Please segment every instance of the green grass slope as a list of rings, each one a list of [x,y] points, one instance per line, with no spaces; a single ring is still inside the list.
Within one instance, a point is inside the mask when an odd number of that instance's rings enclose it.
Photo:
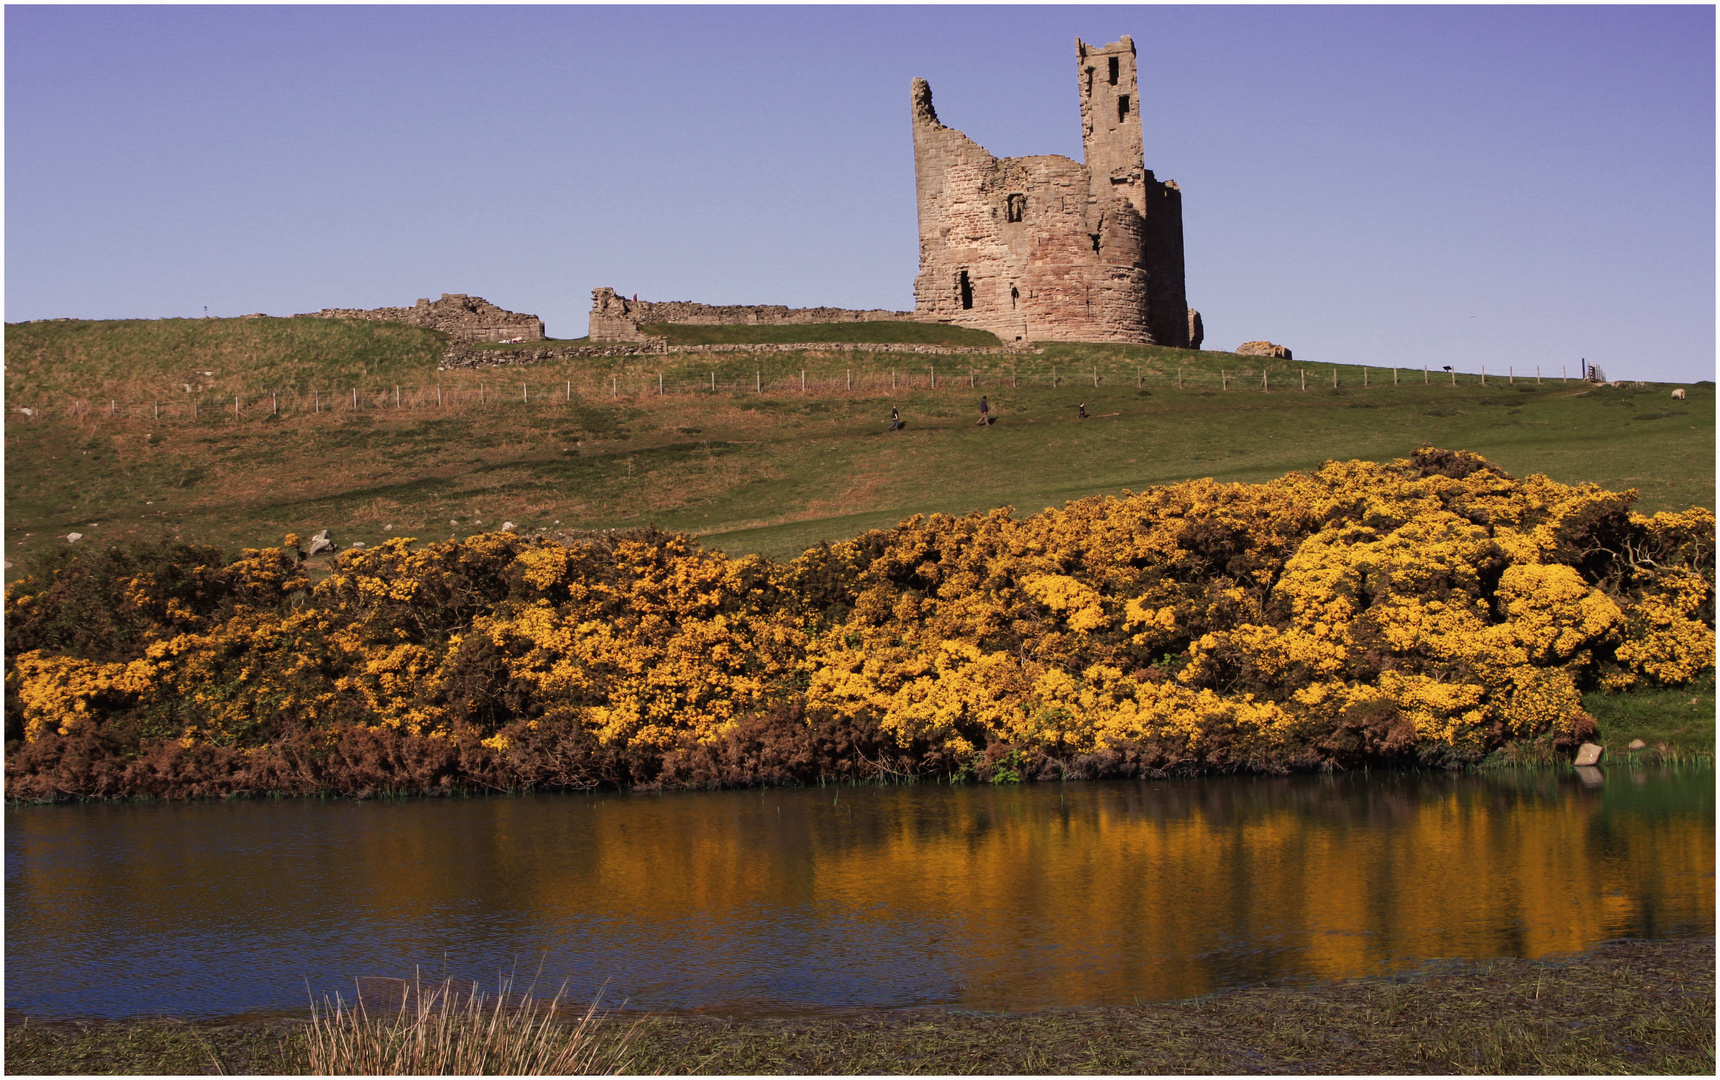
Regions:
[[[260,317],[231,319],[106,320],[50,320],[11,324],[5,327],[6,391],[12,407],[73,396],[141,401],[179,396],[199,389],[230,393],[253,387],[283,388],[320,382],[344,385],[354,380],[421,381],[432,376],[445,348],[445,334],[403,324],[350,319]]]
[[[1664,386],[1600,388],[1553,379],[1452,377],[1381,366],[1362,369],[1146,347],[1055,345],[1033,354],[962,356],[846,351],[651,355],[436,373],[440,336],[397,325],[302,318],[107,323],[30,323],[7,327],[6,560],[10,563],[77,530],[90,541],[178,536],[236,548],[330,527],[342,545],[402,534],[435,539],[515,523],[524,531],[624,527],[647,523],[701,534],[710,546],[782,556],[923,512],[964,512],[1011,504],[1023,515],[1073,498],[1201,476],[1256,482],[1333,458],[1391,459],[1425,443],[1480,452],[1510,471],[1639,490],[1643,510],[1714,506],[1714,386],[1700,383],[1679,403]],[[995,425],[976,426],[979,394],[989,394]],[[906,430],[886,431],[891,404],[901,408]],[[47,412],[26,418],[18,409],[33,402]]]

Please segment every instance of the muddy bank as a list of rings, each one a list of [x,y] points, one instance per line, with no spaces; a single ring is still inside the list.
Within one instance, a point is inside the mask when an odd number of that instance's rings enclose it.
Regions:
[[[1249,988],[1178,1002],[1014,1016],[907,1010],[786,1019],[653,1016],[635,1034],[634,1071],[678,1074],[976,1073],[981,1074],[1146,1073],[1648,1073],[1711,1074],[1714,1070],[1715,996],[1714,939],[1609,943],[1573,958],[1436,962],[1409,973],[1308,986]],[[289,1019],[191,1024],[169,1020],[39,1023],[7,1019],[4,1067],[12,1074],[112,1074],[295,1073],[302,1067],[303,1028]],[[631,1017],[610,1024],[615,1034],[634,1021]]]

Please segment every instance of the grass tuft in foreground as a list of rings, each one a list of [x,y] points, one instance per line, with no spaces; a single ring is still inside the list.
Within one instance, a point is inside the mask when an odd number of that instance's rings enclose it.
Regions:
[[[304,1049],[309,1073],[325,1075],[569,1075],[616,1074],[630,1071],[629,1046],[635,1028],[607,1027],[600,1031],[601,1020],[596,1002],[571,1026],[560,1018],[565,988],[547,1002],[525,995],[509,995],[506,985],[495,995],[459,991],[451,979],[426,987],[418,982],[403,985],[398,1007],[372,1011],[360,996],[350,1007],[339,997],[313,1005]]]

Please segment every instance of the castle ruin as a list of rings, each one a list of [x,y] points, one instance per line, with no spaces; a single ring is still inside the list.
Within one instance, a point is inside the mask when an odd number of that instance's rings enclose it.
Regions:
[[[801,323],[892,320],[948,323],[992,332],[1007,344],[1041,341],[1111,342],[1199,348],[1203,334],[1200,317],[1186,302],[1180,188],[1172,181],[1159,181],[1145,166],[1135,47],[1129,36],[1098,47],[1075,41],[1085,164],[1057,155],[997,159],[961,132],[940,123],[925,79],[912,80],[911,105],[920,248],[914,313],[629,301],[610,288],[594,289],[589,331],[592,341],[640,341],[644,323]]]
[[[1135,46],[1129,36],[1098,48],[1076,41],[1085,165],[1058,155],[997,159],[964,134],[939,122],[926,80],[913,80],[912,115],[920,242],[920,271],[915,282],[916,313],[919,318],[993,331],[1001,340],[1115,342],[1188,347],[1199,316],[1188,309],[1185,292],[1180,188],[1172,181],[1160,182],[1145,168]]]

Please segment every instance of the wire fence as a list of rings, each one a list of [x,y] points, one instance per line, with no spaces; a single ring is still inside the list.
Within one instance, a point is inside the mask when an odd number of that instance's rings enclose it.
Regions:
[[[1098,366],[1052,367],[1043,370],[913,369],[774,372],[768,377],[761,368],[748,376],[712,370],[701,377],[685,372],[588,373],[555,381],[508,378],[454,380],[415,387],[354,385],[340,388],[280,389],[230,395],[199,393],[148,401],[76,396],[10,403],[10,411],[25,419],[138,419],[156,422],[229,422],[303,416],[443,412],[517,405],[594,404],[674,396],[831,396],[937,392],[981,392],[1030,387],[1065,389],[1156,389],[1200,392],[1275,393],[1346,389],[1387,389],[1404,386],[1514,385],[1571,382],[1566,372],[1544,378],[1539,368],[1522,375],[1509,368],[1504,376],[1429,369],[1285,365],[1274,368],[1165,371]]]

